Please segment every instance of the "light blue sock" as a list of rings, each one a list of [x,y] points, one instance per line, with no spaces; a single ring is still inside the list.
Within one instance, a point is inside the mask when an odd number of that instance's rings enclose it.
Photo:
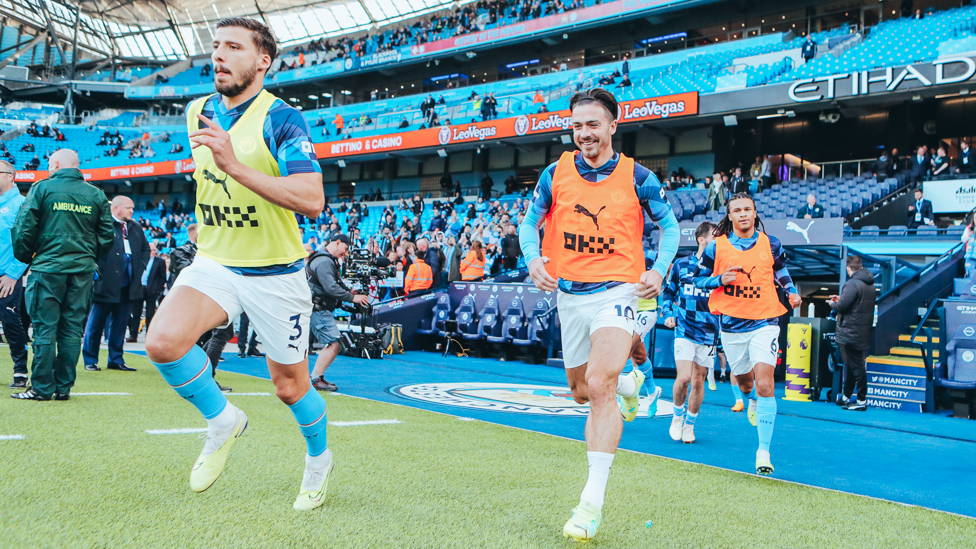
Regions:
[[[163,364],[154,363],[165,381],[181,396],[197,408],[206,419],[212,419],[219,415],[225,408],[227,404],[227,399],[221,392],[213,377],[210,362],[204,350],[195,344],[190,351],[182,358],[174,362]]]
[[[680,406],[674,406],[674,414],[673,412],[674,417],[680,417],[678,418],[685,416],[686,409],[687,405],[687,403],[686,403]]]
[[[748,399],[751,400],[756,400],[760,398],[757,394],[756,389],[754,384],[753,390],[748,394],[743,395]]]
[[[739,388],[737,384],[733,382],[731,385],[733,394],[737,402],[738,401],[742,401],[743,399],[743,395],[740,388]]]
[[[777,412],[777,405],[775,397],[759,397],[758,400],[757,410],[759,449],[768,452],[773,432],[775,420]]]
[[[653,395],[657,388],[657,386],[653,376],[653,364],[648,360],[639,368],[645,376],[644,387],[646,387],[649,395]],[[628,364],[632,364],[632,360],[628,360]]]
[[[312,388],[299,401],[289,406],[290,409],[299,425],[300,429],[306,440],[309,455],[314,457],[323,453],[327,448],[326,428],[327,424],[326,415],[326,402],[316,389]]]
[[[689,411],[686,415],[684,423],[684,425],[687,425],[694,426],[698,415],[697,413],[694,414]]]

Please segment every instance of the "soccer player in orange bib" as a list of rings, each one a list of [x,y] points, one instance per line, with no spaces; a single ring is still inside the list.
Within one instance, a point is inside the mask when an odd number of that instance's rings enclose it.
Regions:
[[[565,153],[543,172],[518,235],[531,277],[538,289],[557,292],[557,307],[561,325],[564,363],[569,385],[577,403],[590,403],[590,413],[585,428],[589,473],[580,501],[564,528],[564,535],[583,542],[592,538],[599,527],[609,471],[622,433],[622,419],[632,421],[637,414],[638,394],[645,378],[639,369],[620,375],[630,354],[639,298],[651,299],[660,293],[663,278],[677,250],[680,235],[679,227],[657,178],[649,170],[613,150],[610,142],[617,126],[618,106],[614,96],[600,87],[575,94],[570,101],[574,140],[580,151]],[[643,244],[644,211],[664,230],[654,268],[646,271]],[[540,253],[539,229],[545,222],[545,235]],[[622,404],[618,407],[615,395],[622,396]]]
[[[778,319],[788,311],[779,300],[776,288],[777,284],[788,293],[790,305],[795,309],[802,302],[786,268],[787,258],[778,239],[765,234],[753,200],[747,193],[738,193],[727,202],[727,215],[715,230],[716,239],[706,246],[694,279],[696,288],[710,289],[709,306],[712,314],[721,314],[721,339],[733,377],[744,395],[749,399],[748,419],[752,425],[758,427],[759,448],[756,459],[756,474],[770,475],[773,471],[769,450],[776,414],[774,374],[780,331]]]

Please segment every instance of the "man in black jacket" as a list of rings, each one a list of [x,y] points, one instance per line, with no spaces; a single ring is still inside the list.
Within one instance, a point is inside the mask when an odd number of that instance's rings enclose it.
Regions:
[[[481,196],[487,201],[491,199],[491,195],[494,184],[493,180],[487,172],[485,172],[482,180],[480,185],[481,191]]]
[[[86,326],[82,352],[86,370],[99,371],[97,364],[101,337],[107,320],[110,316],[112,324],[109,336],[109,350],[108,369],[124,371],[136,371],[124,364],[123,349],[126,328],[129,323],[133,302],[143,299],[142,275],[150,257],[150,249],[141,228],[132,219],[134,204],[130,198],[119,195],[112,200],[111,209],[115,231],[115,241],[107,257],[98,262],[94,287],[93,303]]]
[[[922,147],[918,147],[916,155],[914,155],[909,158],[908,167],[910,174],[912,184],[917,185],[923,181],[928,175],[929,164],[929,159],[926,155],[924,146]]]
[[[907,225],[909,229],[916,229],[922,225],[934,225],[934,220],[933,207],[930,200],[924,199],[923,194],[923,189],[920,187],[914,190],[915,201],[910,204],[908,210],[908,221]]]
[[[966,174],[970,174],[976,171],[976,155],[973,155],[968,142],[964,140],[960,142],[960,151],[956,163],[956,173]]]
[[[197,247],[196,243],[198,235],[196,223],[191,223],[187,228],[188,242],[173,250],[170,256],[170,270],[173,282],[177,278],[181,271],[190,265],[193,261],[197,251]]]
[[[442,283],[441,271],[443,267],[437,246],[432,246],[426,237],[422,237],[416,240],[416,246],[418,250],[417,257],[425,262],[432,269],[432,288],[437,289]]]
[[[145,326],[147,330],[156,310],[160,298],[166,283],[167,270],[165,263],[158,255],[155,244],[149,243],[150,258],[141,278],[141,282],[144,287],[144,298],[133,303],[131,319],[129,326],[129,337],[126,341],[130,343],[136,343],[140,330],[140,323],[142,316],[143,305],[145,305]]]
[[[840,296],[831,296],[828,304],[838,315],[835,339],[839,346],[847,371],[843,397],[838,397],[838,403],[851,411],[865,411],[867,391],[865,367],[865,358],[870,348],[876,296],[873,274],[863,268],[860,256],[849,255],[847,259],[847,270],[849,277],[842,288]],[[857,396],[856,401],[851,400],[856,384]]]

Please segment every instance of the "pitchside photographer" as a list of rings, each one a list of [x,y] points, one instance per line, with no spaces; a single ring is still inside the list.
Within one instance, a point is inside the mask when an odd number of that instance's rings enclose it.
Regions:
[[[313,296],[313,311],[310,321],[310,330],[325,347],[319,352],[312,373],[312,386],[321,391],[337,392],[337,385],[324,380],[324,373],[340,351],[340,333],[332,312],[343,302],[352,302],[359,306],[368,306],[369,299],[367,295],[355,295],[341,282],[339,265],[341,260],[349,253],[350,239],[346,235],[339,233],[333,235],[323,251],[314,253],[309,259],[306,267]]]

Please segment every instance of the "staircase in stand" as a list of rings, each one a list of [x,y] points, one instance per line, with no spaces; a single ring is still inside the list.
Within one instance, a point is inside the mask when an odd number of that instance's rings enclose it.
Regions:
[[[926,373],[920,349],[909,345],[910,333],[916,329],[917,325],[911,325],[908,333],[899,335],[898,340],[905,345],[891,347],[889,356],[868,356],[866,363],[868,387],[867,402],[868,406],[887,409],[917,413],[922,413],[925,400],[925,377]],[[928,319],[925,324],[938,330],[938,320]],[[926,342],[927,338],[920,336],[915,341]],[[934,337],[932,343],[938,343],[940,338]],[[939,358],[938,351],[934,351],[935,359]]]

